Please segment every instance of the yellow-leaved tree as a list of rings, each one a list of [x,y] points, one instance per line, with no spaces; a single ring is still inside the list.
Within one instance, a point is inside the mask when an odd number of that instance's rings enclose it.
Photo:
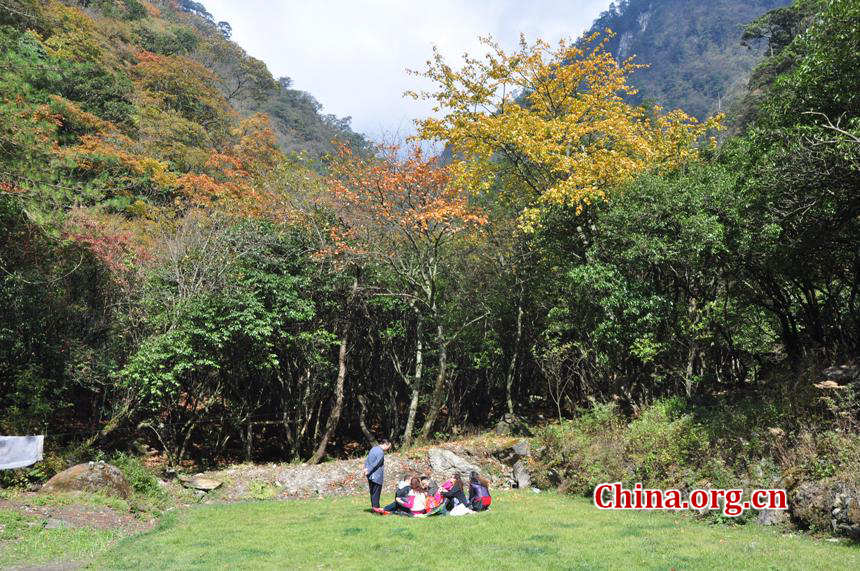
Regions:
[[[585,205],[606,197],[607,190],[647,169],[674,167],[697,155],[696,143],[719,122],[715,118],[702,123],[678,110],[665,113],[658,107],[647,108],[626,103],[623,96],[636,93],[627,83],[628,74],[641,66],[628,59],[619,64],[604,47],[613,34],[608,28],[605,35],[594,34],[577,42],[561,41],[554,47],[539,39],[531,45],[521,36],[519,48],[508,54],[492,38],[480,38],[488,53],[482,59],[466,55],[460,70],[449,66],[437,49],[423,72],[410,72],[430,79],[435,85],[434,90],[406,92],[410,97],[434,101],[434,111],[440,116],[417,121],[421,138],[445,142],[455,159],[451,169],[457,182],[474,191],[488,190],[496,181],[522,211],[521,224],[525,229],[534,228],[544,208],[556,205],[575,207],[579,213]]]

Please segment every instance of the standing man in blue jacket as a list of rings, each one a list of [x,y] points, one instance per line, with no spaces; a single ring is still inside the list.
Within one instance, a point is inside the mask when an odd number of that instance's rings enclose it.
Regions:
[[[367,478],[371,500],[372,509],[375,511],[380,511],[380,497],[383,485],[384,475],[384,453],[390,449],[391,445],[388,440],[382,440],[379,444],[373,447],[370,451],[364,463],[364,473]]]

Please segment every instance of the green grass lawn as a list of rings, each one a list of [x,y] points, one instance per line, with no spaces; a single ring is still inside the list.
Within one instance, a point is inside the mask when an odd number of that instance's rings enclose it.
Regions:
[[[362,497],[334,498],[300,501],[268,501],[199,507],[165,517],[159,527],[146,534],[122,540],[92,564],[97,568],[234,568],[255,569],[264,568],[513,569],[536,568],[649,568],[860,569],[860,547],[823,541],[758,526],[709,525],[686,516],[664,513],[597,511],[587,500],[564,497],[551,493],[498,493],[491,512],[461,517],[437,517],[421,519],[372,515],[366,511],[367,501]]]
[[[102,553],[121,536],[120,532],[87,528],[44,529],[44,519],[39,517],[25,516],[11,510],[0,510],[0,568],[25,565],[29,566],[59,561],[68,562],[87,561]]]

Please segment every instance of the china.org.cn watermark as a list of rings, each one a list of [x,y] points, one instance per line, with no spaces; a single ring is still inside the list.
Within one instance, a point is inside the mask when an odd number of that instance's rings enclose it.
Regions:
[[[636,483],[632,489],[626,489],[621,482],[606,483],[595,486],[593,496],[594,505],[599,509],[608,510],[721,510],[724,516],[736,517],[751,509],[787,510],[787,492],[783,489],[756,489],[751,491],[748,499],[744,500],[744,489],[693,489],[685,499],[681,491],[676,489],[644,489],[641,483]]]

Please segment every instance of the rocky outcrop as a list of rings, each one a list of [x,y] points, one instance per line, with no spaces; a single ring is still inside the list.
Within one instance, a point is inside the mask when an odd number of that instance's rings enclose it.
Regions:
[[[802,527],[823,530],[829,528],[830,521],[830,507],[832,503],[832,499],[828,497],[830,488],[821,485],[817,482],[803,482],[794,488],[789,499],[790,512],[793,519]]]
[[[860,541],[860,494],[857,487],[852,490],[846,490],[836,494],[831,507],[831,530],[838,534],[844,534],[850,537],[856,541]]]
[[[509,482],[512,486],[520,488],[526,488],[531,486],[531,476],[528,467],[528,459],[531,455],[531,451],[530,444],[528,440],[523,439],[511,445],[496,450],[491,455],[504,464],[511,467],[510,478]]]
[[[180,478],[182,485],[188,488],[208,492],[216,489],[222,485],[221,481],[199,475],[189,478]]]
[[[513,467],[513,477],[516,487],[522,489],[529,488],[531,485],[531,477],[527,467],[526,460],[522,459],[516,462]]]
[[[497,423],[494,430],[497,435],[506,436],[531,436],[531,432],[526,422],[515,415],[508,413],[503,416]]]
[[[526,440],[522,440],[512,445],[500,448],[492,452],[492,456],[501,462],[508,465],[512,465],[518,460],[530,456],[531,452],[529,442]]]
[[[781,525],[789,522],[789,514],[784,510],[765,509],[758,512],[756,520],[758,524],[767,526],[774,525]]]
[[[818,482],[804,482],[796,486],[792,491],[789,498],[789,510],[792,518],[800,527],[832,532],[841,535],[846,535],[856,540],[860,539],[860,485],[830,479]]]
[[[442,448],[430,448],[427,453],[429,462],[433,472],[447,476],[459,471],[462,475],[467,476],[472,471],[481,472],[481,467],[459,456],[450,450]]]
[[[124,498],[130,497],[131,489],[122,471],[117,467],[101,462],[88,462],[90,463],[79,464],[55,475],[41,488],[41,492],[49,493],[54,492],[82,492],[97,493]]]
[[[842,364],[844,365],[832,366],[827,368],[822,371],[823,376],[827,380],[842,384],[857,382],[860,378],[860,367],[850,364]]]

